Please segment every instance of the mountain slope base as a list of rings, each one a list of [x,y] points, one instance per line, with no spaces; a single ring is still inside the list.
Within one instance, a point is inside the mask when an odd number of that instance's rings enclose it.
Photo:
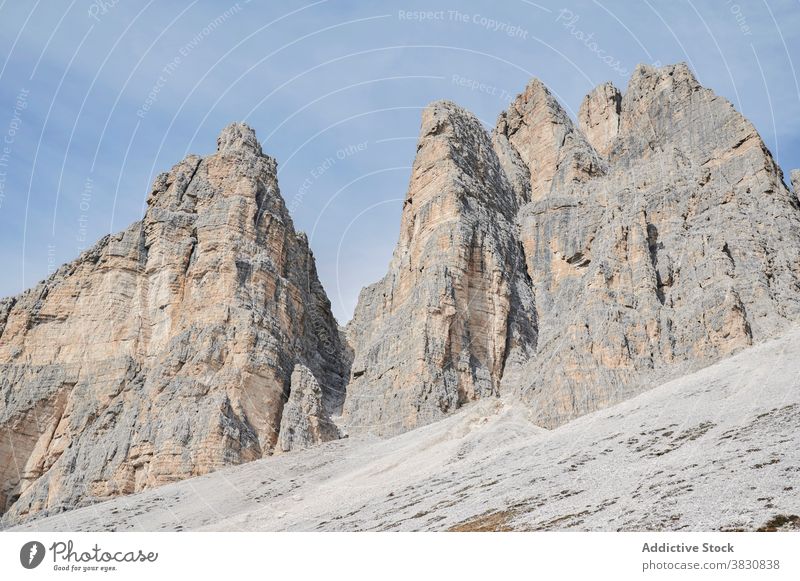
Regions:
[[[30,523],[20,528],[31,530],[341,530],[758,530],[776,522],[797,523],[800,469],[800,328],[693,374],[671,382],[618,405],[587,415],[551,431],[534,426],[521,406],[486,398],[446,419],[387,440],[359,439],[339,440],[293,454],[258,461]]]

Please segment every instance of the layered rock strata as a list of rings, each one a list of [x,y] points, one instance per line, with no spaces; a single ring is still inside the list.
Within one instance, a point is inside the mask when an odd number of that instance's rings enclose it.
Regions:
[[[385,278],[363,290],[348,331],[355,353],[344,416],[349,432],[369,431],[381,434],[395,433],[438,419],[469,401],[498,394],[506,366],[528,359],[534,352],[536,333],[534,301],[514,223],[517,206],[514,190],[499,162],[486,132],[474,116],[449,102],[437,102],[423,112],[416,157],[402,213],[400,238]]]
[[[280,440],[282,451],[335,437],[335,430],[314,428],[340,412],[347,374],[337,325],[319,281],[305,234],[296,233],[278,189],[275,160],[264,155],[250,127],[234,123],[221,133],[216,154],[205,157],[190,156],[155,180],[145,217],[118,235],[109,236],[29,291],[0,303],[0,505],[7,521],[43,512],[51,513],[99,499],[129,493],[270,455]],[[303,369],[296,397],[292,371]],[[306,405],[309,384],[313,384],[314,405]],[[282,417],[286,399],[290,400],[291,418]]]

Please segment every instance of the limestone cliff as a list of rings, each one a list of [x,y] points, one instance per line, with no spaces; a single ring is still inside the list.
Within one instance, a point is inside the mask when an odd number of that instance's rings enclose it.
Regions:
[[[474,400],[503,396],[523,401],[535,423],[549,428],[626,398],[776,334],[800,320],[800,176],[792,172],[793,192],[752,124],[722,98],[700,86],[686,66],[637,67],[624,93],[607,82],[585,97],[574,122],[542,82],[533,80],[501,116],[490,136],[473,115],[446,101],[425,108],[401,222],[400,237],[385,277],[362,291],[353,319],[343,331],[334,320],[305,236],[296,232],[278,189],[275,161],[263,154],[251,128],[236,123],[222,131],[215,155],[189,157],[156,179],[144,218],[120,234],[108,237],[31,290],[0,302],[0,505],[6,523],[87,503],[361,432],[390,435],[438,420]]]
[[[305,235],[296,233],[278,189],[275,160],[264,155],[250,127],[234,123],[221,133],[216,154],[206,157],[190,156],[155,181],[144,218],[121,233],[107,237],[45,281],[19,296],[0,303],[0,501],[7,522],[42,512],[52,513],[91,501],[141,490],[269,455],[278,443],[285,400],[294,401],[292,375],[297,364],[317,387],[313,422],[324,421],[341,410],[347,373],[337,326],[319,281]],[[298,435],[307,423],[302,405],[283,423],[295,436],[281,438],[283,450],[333,437],[331,429]]]
[[[438,102],[424,110],[414,165],[403,209],[400,238],[386,276],[362,292],[355,314],[348,328],[355,352],[344,417],[350,433],[366,430],[387,435],[438,419],[466,402],[499,393],[500,383],[507,365],[526,360],[533,352],[536,334],[533,298],[513,220],[518,206],[514,191],[501,167],[488,136],[476,118],[451,103]]]
[[[782,174],[753,126],[724,99],[700,86],[685,64],[658,68],[639,66],[624,94],[608,82],[585,97],[575,124],[543,83],[534,79],[499,118],[488,147],[485,132],[472,117],[450,104],[435,104],[424,112],[417,154],[403,211],[401,237],[385,279],[363,291],[349,330],[356,352],[345,410],[350,429],[390,433],[431,421],[475,398],[508,394],[525,399],[537,424],[550,427],[639,393],[666,379],[710,363],[780,331],[800,317],[800,213],[797,200],[784,186]],[[521,267],[519,247],[523,247],[525,268]]]
[[[777,332],[800,316],[800,216],[797,201],[784,186],[781,173],[753,126],[724,99],[700,86],[684,64],[657,69],[640,65],[633,75],[623,96],[609,84],[598,88],[584,100],[579,117],[582,136],[546,92],[524,93],[510,110],[550,110],[553,122],[564,126],[552,132],[568,136],[543,168],[542,158],[529,158],[540,138],[528,129],[539,117],[518,117],[519,131],[501,116],[496,132],[515,135],[512,144],[533,175],[537,170],[553,176],[549,187],[521,209],[517,220],[537,303],[539,342],[536,356],[528,362],[520,389],[541,424],[550,427],[651,387],[657,381],[709,363]]]

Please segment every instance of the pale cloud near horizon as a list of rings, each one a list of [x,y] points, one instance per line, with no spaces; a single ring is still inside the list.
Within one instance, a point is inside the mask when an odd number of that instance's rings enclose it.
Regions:
[[[30,286],[103,235],[139,219],[152,177],[191,153],[211,152],[219,129],[234,119],[248,121],[279,163],[281,189],[298,227],[309,232],[322,279],[340,322],[349,319],[360,289],[383,276],[398,234],[401,203],[407,184],[421,109],[432,100],[451,99],[469,109],[488,125],[533,75],[542,79],[572,114],[591,87],[608,80],[623,88],[637,63],[688,62],[701,82],[727,98],[754,123],[785,171],[800,166],[800,61],[800,5],[798,0],[691,2],[681,1],[465,2],[415,1],[374,3],[336,0],[274,3],[193,1],[142,3],[76,0],[72,2],[0,3],[0,133],[12,139],[0,183],[0,295],[14,294]]]

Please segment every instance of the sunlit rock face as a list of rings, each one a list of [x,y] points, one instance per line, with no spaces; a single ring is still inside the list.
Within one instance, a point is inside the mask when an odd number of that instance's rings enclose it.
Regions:
[[[607,83],[596,88],[583,100],[574,122],[543,83],[533,79],[488,133],[473,115],[449,102],[436,102],[423,111],[417,151],[402,212],[400,237],[384,278],[363,290],[352,321],[342,330],[334,320],[304,234],[296,232],[278,189],[275,160],[264,155],[252,129],[240,123],[221,133],[215,155],[190,156],[156,179],[144,218],[121,233],[106,238],[38,286],[0,303],[0,502],[4,524],[51,513],[349,435],[393,435],[443,418],[472,401],[505,398],[537,425],[549,428],[615,403],[779,333],[800,319],[800,175],[793,171],[794,194],[753,126],[724,99],[701,87],[685,65],[637,68],[624,92]]]
[[[35,288],[0,303],[0,503],[7,521],[70,507],[155,486],[270,455],[279,439],[285,400],[291,398],[292,372],[299,363],[317,386],[315,416],[324,421],[341,410],[346,372],[337,326],[319,281],[305,235],[296,233],[278,190],[275,160],[263,155],[253,130],[235,123],[221,133],[216,154],[205,157],[190,156],[155,180],[144,219],[119,234],[107,237]],[[284,448],[303,446],[334,436],[331,429],[284,438]],[[293,433],[303,429],[302,407],[293,411]]]
[[[400,238],[386,276],[381,281],[363,290],[348,331],[355,353],[344,418],[350,432],[368,431],[388,435],[439,419],[465,403],[482,397],[498,396],[505,369],[532,356],[535,345],[535,307],[514,220],[518,204],[511,184],[501,166],[488,135],[474,116],[451,103],[439,101],[424,110],[412,175],[403,208]]]
[[[534,79],[501,116],[489,140],[478,122],[452,104],[434,104],[425,111],[411,181],[403,210],[401,235],[386,277],[363,291],[348,332],[356,351],[345,411],[349,431],[392,433],[435,420],[473,399],[503,395],[520,397],[529,404],[535,422],[549,428],[631,396],[664,380],[708,364],[780,331],[800,316],[800,216],[796,197],[785,187],[781,173],[753,126],[722,98],[700,86],[685,64],[658,68],[639,66],[624,93],[608,83],[595,88],[584,100],[574,123],[549,90]]]

